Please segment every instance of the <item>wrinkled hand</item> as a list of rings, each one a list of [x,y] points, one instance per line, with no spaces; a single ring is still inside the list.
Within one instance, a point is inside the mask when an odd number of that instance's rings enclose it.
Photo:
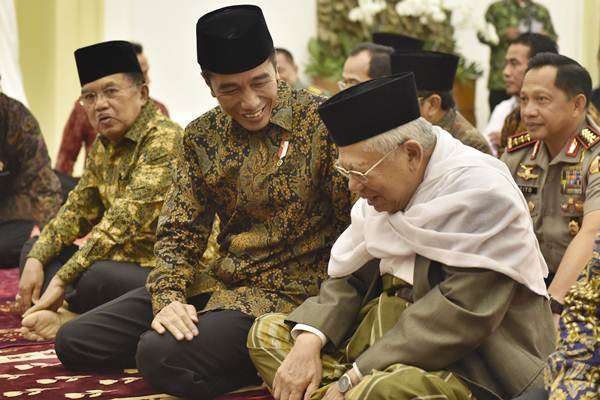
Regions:
[[[35,301],[33,306],[28,309],[22,316],[25,317],[39,310],[48,310],[56,312],[62,305],[64,301],[66,283],[61,279],[55,275],[44,292],[39,300]]]
[[[26,311],[32,304],[32,301],[37,302],[40,296],[44,277],[44,272],[42,263],[36,259],[30,257],[26,262],[19,283],[18,293],[15,297],[15,308],[17,312],[22,313]]]
[[[165,331],[169,331],[178,341],[185,339],[189,341],[199,334],[197,327],[198,319],[196,310],[194,306],[189,304],[184,304],[178,301],[173,301],[162,309],[154,318],[151,324],[152,329],[162,335]]]
[[[322,365],[320,355],[322,344],[321,339],[313,333],[303,332],[298,336],[292,349],[276,372],[272,385],[273,397],[277,400],[299,400],[303,399],[307,400],[314,391],[318,388],[321,381],[322,373]]]
[[[339,391],[339,387],[336,381],[335,383],[331,384],[322,400],[342,400],[345,398],[344,394]]]

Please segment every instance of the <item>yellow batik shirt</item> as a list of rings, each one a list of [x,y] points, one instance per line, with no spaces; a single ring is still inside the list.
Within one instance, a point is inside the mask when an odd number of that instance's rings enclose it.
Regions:
[[[179,126],[160,113],[153,102],[149,101],[142,109],[140,114],[118,145],[114,145],[100,134],[96,140],[88,156],[82,177],[56,216],[44,229],[28,256],[41,261],[45,265],[59,254],[64,247],[73,243],[75,239],[89,234],[87,241],[56,274],[65,282],[70,283],[96,261],[107,260],[137,263],[144,267],[152,267],[156,264],[153,249],[156,238],[155,233],[159,214],[167,191],[172,181],[172,166],[175,156],[175,148],[183,133]]]
[[[175,181],[168,195],[160,218],[155,249],[157,265],[148,278],[147,286],[152,298],[155,313],[174,300],[185,302],[186,298],[202,293],[212,293],[204,310],[231,309],[255,316],[270,312],[289,312],[308,297],[317,294],[321,281],[327,277],[327,264],[332,244],[349,223],[351,202],[346,180],[333,169],[337,151],[317,113],[317,107],[323,99],[304,90],[293,90],[281,81],[278,85],[278,96],[268,126],[258,132],[248,132],[218,107],[204,114],[187,127],[179,154]],[[216,259],[208,263],[200,262],[216,214],[220,219],[219,249]]]

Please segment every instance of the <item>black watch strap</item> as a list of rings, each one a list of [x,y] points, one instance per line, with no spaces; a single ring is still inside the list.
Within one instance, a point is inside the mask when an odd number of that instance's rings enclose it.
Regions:
[[[558,315],[562,314],[562,313],[564,309],[564,304],[561,303],[557,300],[554,297],[550,296],[550,307],[553,314],[558,314]]]

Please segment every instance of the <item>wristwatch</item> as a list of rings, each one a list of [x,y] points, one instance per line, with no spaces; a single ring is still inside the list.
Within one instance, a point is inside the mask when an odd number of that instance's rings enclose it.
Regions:
[[[338,388],[341,393],[345,393],[351,389],[353,387],[351,379],[347,372],[340,377],[340,378],[337,382]]]
[[[564,308],[564,304],[561,303],[557,300],[554,297],[550,296],[550,307],[553,314],[557,314],[558,315],[562,314]]]

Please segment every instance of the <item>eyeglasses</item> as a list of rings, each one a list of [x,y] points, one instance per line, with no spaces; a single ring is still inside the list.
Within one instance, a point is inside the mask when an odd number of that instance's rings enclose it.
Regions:
[[[390,155],[399,148],[399,144],[398,146],[388,152],[368,169],[364,173],[359,171],[345,169],[337,161],[334,167],[338,172],[344,176],[349,179],[352,177],[358,180],[362,184],[366,184],[368,181],[368,174],[372,171],[386,159]]]
[[[122,88],[114,86],[108,87],[102,90],[98,93],[93,91],[87,92],[83,94],[79,97],[79,103],[84,107],[90,108],[94,106],[101,96],[108,100],[113,100],[123,96],[126,90],[139,86],[140,85],[132,85],[127,87]]]

